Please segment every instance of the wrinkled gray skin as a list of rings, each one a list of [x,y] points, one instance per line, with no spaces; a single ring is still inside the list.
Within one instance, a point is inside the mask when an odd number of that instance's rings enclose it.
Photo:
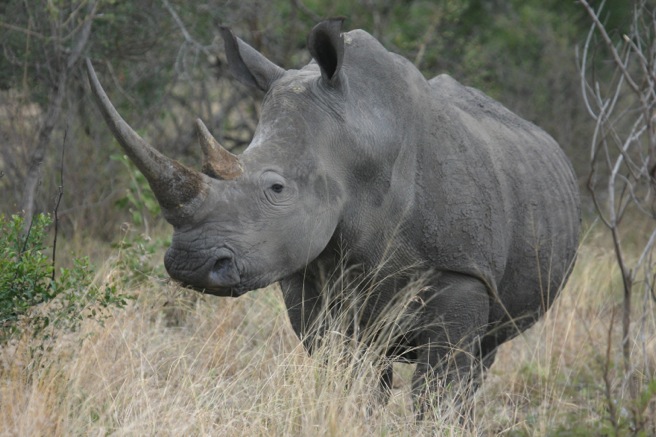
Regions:
[[[407,282],[421,276],[424,285],[403,309],[403,331],[395,333],[386,355],[417,363],[413,386],[419,401],[441,384],[475,380],[493,362],[497,346],[533,324],[552,303],[572,268],[578,243],[580,220],[578,189],[570,163],[554,140],[542,130],[517,116],[476,89],[466,87],[444,74],[427,81],[409,61],[389,51],[362,29],[340,34],[341,20],[333,19],[316,25],[307,40],[314,61],[299,70],[282,70],[227,30],[222,28],[230,69],[238,80],[265,92],[261,118],[250,146],[238,157],[237,176],[226,177],[206,169],[204,174],[185,168],[132,137],[128,126],[98,97],[108,123],[130,156],[146,174],[175,232],[164,262],[171,277],[202,292],[233,297],[279,281],[293,328],[310,350],[321,332],[320,308],[327,303],[327,272],[352,267],[376,279],[351,294],[365,303],[359,308],[358,333],[377,321],[383,308],[393,302]],[[391,365],[386,366],[381,375],[381,388],[391,386]],[[150,159],[163,161],[151,169]],[[181,193],[180,198],[168,199],[171,193]]]

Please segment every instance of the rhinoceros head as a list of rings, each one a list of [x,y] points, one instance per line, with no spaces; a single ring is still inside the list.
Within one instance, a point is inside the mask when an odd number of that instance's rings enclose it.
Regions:
[[[331,143],[341,135],[339,87],[347,86],[340,73],[343,56],[343,39],[340,31],[341,19],[322,21],[308,36],[308,47],[316,62],[301,70],[284,71],[226,29],[221,30],[231,71],[239,81],[266,91],[260,120],[250,146],[239,157],[229,153],[214,139],[199,119],[196,126],[204,157],[201,172],[193,170],[161,154],[138,135],[117,113],[102,88],[89,61],[87,67],[91,87],[105,120],[128,155],[146,177],[162,208],[164,217],[175,227],[172,243],[165,256],[165,266],[171,277],[190,287],[215,295],[237,296],[249,290],[260,288],[302,269],[322,252],[335,232],[344,202],[344,187],[334,166],[341,158]]]

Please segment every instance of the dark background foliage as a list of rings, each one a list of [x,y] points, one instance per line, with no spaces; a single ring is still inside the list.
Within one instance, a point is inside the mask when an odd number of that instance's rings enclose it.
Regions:
[[[200,116],[225,146],[239,150],[247,145],[257,121],[259,97],[230,79],[216,25],[224,24],[276,63],[286,68],[300,67],[311,59],[304,46],[307,33],[319,19],[332,16],[346,16],[345,29],[363,28],[381,40],[386,47],[412,60],[428,78],[446,72],[460,81],[479,88],[552,134],[572,159],[582,181],[588,171],[589,140],[593,126],[582,103],[575,48],[584,40],[591,24],[583,9],[574,1],[552,0],[382,0],[338,1],[300,0],[213,0],[194,2],[175,0],[147,0],[133,3],[114,0],[64,0],[38,1],[10,0],[0,3],[0,172],[0,211],[6,213],[51,211],[61,184],[66,191],[60,209],[63,233],[77,232],[111,240],[122,222],[150,211],[147,197],[139,205],[140,187],[135,171],[120,158],[120,151],[91,101],[82,68],[84,56],[92,59],[112,100],[131,125],[168,155],[197,167],[199,150],[192,127],[193,120]],[[619,31],[629,25],[631,11],[624,0],[608,0],[603,15],[608,30]],[[36,174],[39,180],[30,199],[28,181]],[[58,180],[64,164],[64,181]],[[595,74],[604,76],[603,65]]]

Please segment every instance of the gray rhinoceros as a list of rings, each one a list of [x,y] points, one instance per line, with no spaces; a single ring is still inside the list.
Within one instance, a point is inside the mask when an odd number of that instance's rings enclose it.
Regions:
[[[376,39],[360,29],[341,34],[341,18],[320,22],[308,35],[308,49],[314,60],[299,70],[283,70],[225,28],[221,29],[230,70],[239,81],[265,92],[259,123],[249,147],[238,157],[223,149],[199,120],[197,127],[205,158],[200,173],[162,155],[131,129],[111,105],[88,62],[89,80],[105,119],[127,154],[147,178],[175,234],[164,260],[170,277],[201,292],[232,297],[279,281],[293,328],[310,350],[322,331],[322,309],[343,307],[332,303],[331,282],[344,280],[334,272],[356,270],[373,280],[358,282],[349,293],[360,302],[349,333],[363,332],[376,324],[385,308],[396,308],[392,323],[403,328],[390,334],[383,355],[417,363],[412,388],[421,399],[444,384],[475,380],[492,364],[498,346],[530,326],[549,308],[568,276],[574,262],[579,238],[580,212],[577,183],[568,159],[550,136],[474,88],[466,87],[444,74],[427,81],[408,60],[386,50]],[[419,275],[423,283],[403,305],[390,306]],[[388,392],[392,376],[390,360],[382,360],[381,387]]]

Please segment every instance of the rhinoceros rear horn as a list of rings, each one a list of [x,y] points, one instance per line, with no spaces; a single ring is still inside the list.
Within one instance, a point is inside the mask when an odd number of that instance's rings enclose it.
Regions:
[[[208,185],[202,174],[183,165],[176,161],[166,157],[140,137],[123,119],[115,109],[99,82],[90,60],[86,59],[87,73],[93,94],[107,124],[127,155],[148,180],[149,184],[162,208],[164,216],[171,224],[175,225],[182,222],[190,216],[204,199],[207,192]]]
[[[344,19],[343,17],[329,19],[321,22],[314,27],[308,36],[307,43],[308,49],[313,58],[319,65],[323,79],[330,84],[334,84],[342,67],[344,52],[344,41],[341,33],[341,29]]]
[[[230,180],[236,178],[244,172],[237,156],[234,155],[222,147],[218,141],[212,136],[203,122],[198,118],[196,122],[196,127],[199,140],[203,153],[203,158],[202,171],[207,175],[214,178],[222,180]]]

